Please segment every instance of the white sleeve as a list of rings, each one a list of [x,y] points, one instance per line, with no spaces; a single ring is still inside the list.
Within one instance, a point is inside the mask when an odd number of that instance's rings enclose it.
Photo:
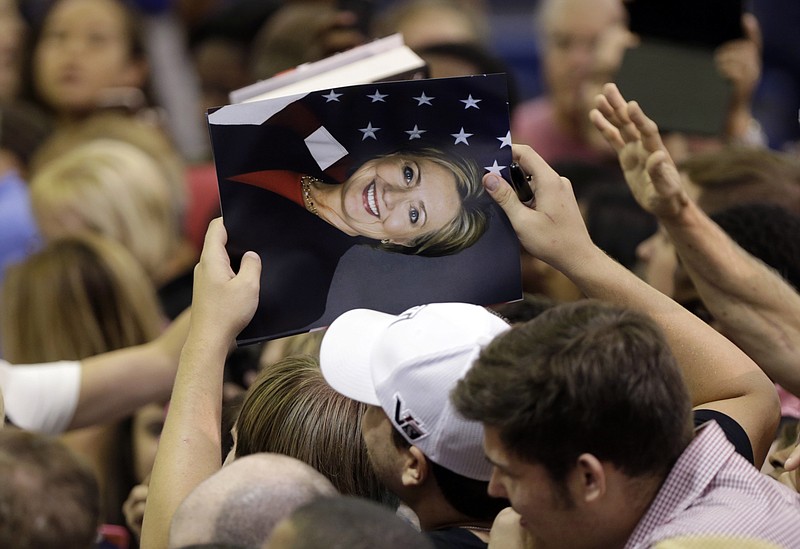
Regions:
[[[67,361],[35,365],[11,365],[0,359],[0,386],[5,402],[5,414],[14,425],[23,429],[50,434],[57,434],[66,430],[74,415],[80,394],[81,364],[76,361]]]

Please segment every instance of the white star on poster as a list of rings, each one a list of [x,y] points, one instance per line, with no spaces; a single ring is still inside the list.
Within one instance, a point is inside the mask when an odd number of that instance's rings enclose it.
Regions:
[[[463,144],[469,145],[468,138],[475,134],[465,132],[463,126],[458,134],[449,134],[456,139],[455,140],[454,144],[465,143]]]
[[[473,99],[472,95],[470,94],[467,99],[463,100],[459,100],[464,103],[465,103],[465,110],[471,107],[473,107],[477,109],[481,108],[476,104],[482,101],[481,99]]]
[[[372,103],[379,102],[385,102],[384,98],[389,96],[387,95],[389,94],[382,94],[376,89],[374,94],[366,96],[372,99]]]
[[[497,137],[497,138],[501,143],[500,148],[502,148],[506,146],[511,146],[511,135],[510,131],[503,137]]]
[[[375,133],[382,128],[372,127],[371,122],[369,122],[367,127],[359,129],[359,131],[363,132],[362,141],[366,140],[368,137],[377,140]]]
[[[338,94],[333,90],[332,90],[327,94],[323,94],[322,97],[326,98],[326,103],[329,102],[334,101],[339,102],[339,97],[340,97],[344,94]]]
[[[428,130],[422,130],[418,128],[418,125],[415,125],[413,129],[405,131],[405,133],[409,134],[409,140],[417,139],[421,139],[421,134],[426,132]]]
[[[432,106],[432,105],[431,101],[436,98],[434,97],[428,97],[423,91],[420,96],[414,97],[412,98],[418,101],[418,105],[416,106],[420,106],[424,104]]]
[[[484,167],[484,169],[488,171],[486,172],[492,173],[498,176],[498,177],[502,177],[501,171],[507,167],[505,166],[498,165],[498,164],[496,160],[495,159],[492,166]]]

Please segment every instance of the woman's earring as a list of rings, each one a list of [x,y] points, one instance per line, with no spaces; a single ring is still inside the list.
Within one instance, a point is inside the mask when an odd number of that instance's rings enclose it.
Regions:
[[[390,243],[390,239],[386,238],[381,240],[381,244],[386,245]]]

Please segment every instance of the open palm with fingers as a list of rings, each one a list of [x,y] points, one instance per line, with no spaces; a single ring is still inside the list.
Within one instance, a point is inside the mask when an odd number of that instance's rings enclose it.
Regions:
[[[638,203],[646,210],[661,218],[667,218],[677,216],[688,202],[689,198],[682,186],[680,176],[674,163],[663,143],[655,122],[648,118],[636,101],[627,102],[614,84],[605,84],[601,93],[596,98],[596,108],[591,111],[590,119],[617,153],[626,181]]]

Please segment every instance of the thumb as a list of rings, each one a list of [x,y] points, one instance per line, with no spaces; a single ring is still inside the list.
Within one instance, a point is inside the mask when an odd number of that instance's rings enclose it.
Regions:
[[[237,274],[237,278],[259,281],[262,266],[260,258],[256,252],[248,251],[242,257],[239,270]]]
[[[665,151],[659,150],[654,152],[647,158],[645,166],[646,170],[652,181],[656,191],[662,196],[671,196],[679,193],[682,189],[680,175],[670,161]]]
[[[484,187],[487,192],[504,211],[513,224],[511,225],[516,225],[515,220],[519,218],[525,211],[530,211],[530,209],[520,202],[516,194],[510,184],[496,174],[489,173],[484,176],[483,181]]]

